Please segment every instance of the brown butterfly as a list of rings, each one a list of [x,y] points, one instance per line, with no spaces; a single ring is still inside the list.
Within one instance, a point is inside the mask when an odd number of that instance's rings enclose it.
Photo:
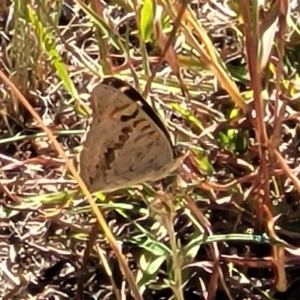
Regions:
[[[92,120],[84,138],[83,149],[80,155],[79,169],[81,177],[91,192],[99,191],[108,192],[124,188],[140,183],[162,179],[179,166],[184,158],[184,154],[181,146],[173,146],[169,133],[160,119],[139,93],[127,83],[117,78],[108,77],[93,89],[91,97]]]

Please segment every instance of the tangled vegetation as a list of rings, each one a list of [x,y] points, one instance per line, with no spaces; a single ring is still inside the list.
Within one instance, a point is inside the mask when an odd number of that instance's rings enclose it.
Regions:
[[[0,182],[0,299],[7,299],[248,299],[298,299],[300,276],[299,152],[300,118],[299,18],[300,4],[298,0],[283,1],[215,0],[200,1],[177,0],[102,0],[17,0],[0,2],[1,52]],[[77,157],[88,122],[87,109],[90,83],[106,76],[115,76],[129,83],[139,91],[165,123],[174,141],[185,146],[188,153],[181,167],[164,180],[104,194],[98,193],[92,197],[76,176]]]

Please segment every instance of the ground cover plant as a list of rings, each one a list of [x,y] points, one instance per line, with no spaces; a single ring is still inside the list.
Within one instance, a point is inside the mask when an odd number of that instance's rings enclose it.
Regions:
[[[243,0],[227,1],[147,0],[141,1],[17,0],[0,2],[0,85],[0,169],[0,299],[298,299],[300,278],[299,149],[299,17],[300,1],[249,1]],[[188,153],[179,169],[163,180],[103,194],[90,195],[76,174],[77,161],[82,139],[89,122],[88,98],[91,81],[114,75],[136,88],[165,123],[174,141],[184,146]]]

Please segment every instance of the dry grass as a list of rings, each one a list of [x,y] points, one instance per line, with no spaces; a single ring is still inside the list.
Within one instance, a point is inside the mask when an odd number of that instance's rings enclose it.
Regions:
[[[0,299],[298,299],[300,258],[299,169],[299,6],[298,1],[259,1],[264,7],[255,6],[256,1],[175,1],[167,0],[121,1],[79,1],[17,0],[11,2],[0,1],[1,30],[0,147],[1,172],[0,177]],[[189,155],[175,178],[171,176],[160,183],[143,185],[105,195],[97,195],[96,206],[91,206],[79,190],[62,155],[75,159],[87,122],[85,111],[88,87],[91,81],[108,75],[118,76],[135,86],[165,121],[172,136],[189,147]],[[55,136],[61,148],[50,140],[47,130]],[[98,209],[102,211],[111,233],[105,226]]]

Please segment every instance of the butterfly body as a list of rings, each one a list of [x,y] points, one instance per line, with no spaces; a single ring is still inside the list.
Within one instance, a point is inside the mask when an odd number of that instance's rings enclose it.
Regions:
[[[136,184],[148,181],[154,181],[162,178],[166,176],[180,165],[182,156],[172,144],[168,132],[159,118],[148,104],[137,91],[125,82],[116,78],[110,77],[104,79],[99,85],[94,88],[91,98],[92,119],[83,142],[83,149],[80,155],[80,175],[91,192],[98,191],[109,192]]]

